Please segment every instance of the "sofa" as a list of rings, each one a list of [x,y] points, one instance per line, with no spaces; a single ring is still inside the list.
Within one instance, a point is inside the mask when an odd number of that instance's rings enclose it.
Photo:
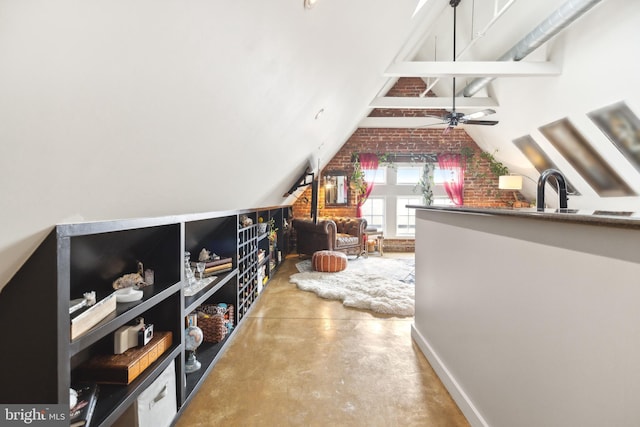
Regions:
[[[329,218],[322,218],[316,223],[309,219],[293,219],[292,224],[296,234],[297,249],[298,255],[313,255],[314,252],[324,250],[338,251],[350,255],[366,255],[366,239],[365,230],[367,226],[367,221],[363,218],[341,217],[331,217]]]

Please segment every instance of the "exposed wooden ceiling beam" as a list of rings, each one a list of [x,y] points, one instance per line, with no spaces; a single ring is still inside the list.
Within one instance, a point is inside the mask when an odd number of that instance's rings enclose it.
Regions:
[[[555,76],[561,74],[561,68],[556,64],[549,62],[515,61],[409,61],[395,63],[389,66],[383,76],[388,77],[524,77],[547,76]]]
[[[442,109],[451,108],[452,104],[452,97],[377,97],[369,105],[370,108],[390,109]],[[480,109],[497,107],[498,103],[494,99],[486,97],[456,97],[456,107],[461,109],[468,108]]]

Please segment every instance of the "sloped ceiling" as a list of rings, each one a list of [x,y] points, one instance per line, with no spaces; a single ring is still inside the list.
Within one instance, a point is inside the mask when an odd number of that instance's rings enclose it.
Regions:
[[[491,152],[513,172],[526,176],[523,192],[531,199],[535,199],[535,182],[540,174],[512,142],[518,138],[531,137],[575,186],[581,195],[571,197],[570,207],[587,210],[616,210],[639,211],[640,203],[638,197],[605,197],[594,190],[588,181],[540,132],[540,127],[566,117],[603,160],[636,194],[640,194],[640,164],[629,160],[588,117],[588,113],[622,101],[639,116],[638,103],[640,88],[635,82],[640,66],[630,53],[640,38],[636,29],[640,20],[640,5],[614,0],[591,1],[571,0],[567,1],[545,0],[533,3],[524,1],[462,0],[457,9],[457,65],[463,67],[437,67],[453,58],[453,10],[450,6],[444,9],[424,39],[417,44],[412,56],[396,59],[385,72],[388,76],[421,76],[440,98],[423,98],[422,108],[447,100],[451,109],[452,76],[457,76],[457,93],[477,76],[491,75],[477,71],[487,69],[485,61],[495,61],[555,12],[568,6],[574,9],[588,3],[593,7],[520,62],[500,63],[500,73],[510,73],[508,77],[499,77],[471,98],[456,98],[457,110],[467,113],[484,108],[494,108],[498,113],[485,118],[501,120],[499,124],[493,127],[465,126],[466,130],[485,151]],[[409,117],[403,118],[364,118],[360,124],[367,127],[379,127],[387,125],[412,127],[437,123],[434,119]],[[395,100],[385,99],[383,91],[370,106],[391,108]],[[550,199],[550,205],[556,205],[557,201]],[[448,74],[442,75],[442,70],[450,70]]]
[[[0,0],[0,195],[2,199],[0,245],[0,287],[7,281],[55,223],[151,216],[275,205],[290,202],[282,196],[306,165],[321,166],[328,162],[395,80],[388,68],[405,61],[450,60],[451,10],[447,0],[318,0],[313,9],[304,9],[302,0],[183,1],[179,0],[101,0],[82,2],[66,0]],[[595,207],[629,209],[638,205],[638,198],[600,199],[538,132],[538,126],[568,116],[635,190],[640,192],[638,172],[592,124],[585,113],[623,99],[638,114],[638,63],[633,56],[639,38],[640,3],[605,0],[533,57],[560,65],[560,76],[503,78],[493,82],[481,96],[495,100],[499,126],[467,130],[485,150],[493,151],[515,171],[536,178],[536,171],[510,141],[530,133],[584,195],[572,203]],[[493,60],[563,2],[555,0],[517,1],[460,60]],[[493,0],[461,0],[459,35],[461,49],[478,27],[492,18]],[[451,96],[444,78],[433,90],[440,96]]]

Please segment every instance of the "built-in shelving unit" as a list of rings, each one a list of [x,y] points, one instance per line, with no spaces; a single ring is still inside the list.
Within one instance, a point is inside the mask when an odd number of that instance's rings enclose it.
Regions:
[[[283,259],[283,255],[288,253],[289,230],[291,215],[291,210],[287,208],[277,208],[275,209],[266,209],[258,212],[258,218],[262,218],[263,223],[267,223],[275,229],[274,232],[268,227],[265,233],[258,233],[258,251],[263,255],[258,261],[259,283],[266,284],[270,279]]]
[[[263,285],[267,283],[277,265],[273,263],[275,250],[265,235],[258,235],[257,220],[260,213],[276,219],[277,228],[283,229],[283,218],[289,218],[290,207],[279,207],[142,219],[57,225],[0,293],[0,327],[6,351],[0,352],[0,404],[69,404],[69,387],[80,378],[86,379],[86,373],[81,374],[83,365],[97,355],[113,354],[114,331],[139,317],[154,325],[154,332],[167,331],[172,333],[172,345],[128,385],[100,385],[100,392],[91,426],[112,425],[137,398],[174,361],[178,417],[215,364],[231,338],[258,298]],[[85,292],[95,291],[98,302],[113,292],[112,281],[125,274],[136,272],[140,264],[154,272],[154,284],[143,288],[143,298],[139,301],[117,304],[117,309],[83,334],[71,341],[69,301],[81,297]],[[203,343],[196,351],[201,370],[185,374],[185,357],[184,334],[187,316],[202,305],[224,303],[234,307],[235,320],[232,331],[219,343]],[[184,254],[188,251],[194,260],[203,248],[232,260],[232,268],[216,275],[214,280],[193,296],[184,296]],[[268,274],[264,282],[258,283],[258,269],[261,264],[267,266]],[[265,261],[258,261],[258,249],[266,247]],[[252,224],[241,224],[242,217],[250,217]]]
[[[233,267],[231,271],[216,274],[214,280],[206,287],[193,296],[184,296],[184,311],[183,326],[186,327],[186,316],[194,311],[203,304],[215,304],[223,302],[231,305],[235,308],[238,304],[236,291],[238,272],[238,215],[234,213],[222,212],[224,213],[195,216],[184,221],[184,250],[190,253],[192,261],[196,261],[201,250],[205,249],[223,258],[232,258]],[[203,342],[196,351],[197,357],[202,366],[200,370],[187,374],[183,373],[185,386],[178,402],[187,402],[197,390],[212,368],[225,345],[229,337],[226,337],[221,343],[213,343]]]

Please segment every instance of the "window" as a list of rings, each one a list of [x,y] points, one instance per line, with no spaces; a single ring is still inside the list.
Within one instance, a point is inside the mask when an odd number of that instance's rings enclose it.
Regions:
[[[417,205],[422,203],[421,197],[398,197],[396,207],[396,236],[415,236],[415,209],[406,208],[407,205]]]
[[[380,167],[376,170],[363,170],[365,178],[365,181],[369,182],[373,182],[375,184],[385,184],[387,180],[387,167]]]
[[[362,217],[366,219],[367,223],[367,228],[374,228],[379,231],[383,230],[384,218],[384,198],[369,197],[362,206],[361,211],[362,213]]]
[[[407,184],[415,186],[419,181],[422,173],[422,167],[418,166],[413,166],[409,167],[398,167],[396,177],[396,184],[401,185],[405,185]]]
[[[448,196],[440,197],[434,197],[433,201],[433,205],[436,206],[454,206],[453,202],[451,200]]]
[[[432,204],[440,206],[453,206],[454,204],[452,200],[449,197],[444,187],[444,183],[452,180],[453,172],[451,169],[441,169],[438,165],[434,165],[433,174],[433,197]],[[423,203],[422,199],[419,203]]]
[[[434,184],[438,185],[439,184],[443,184],[446,182],[451,181],[453,174],[453,170],[449,169],[440,169],[440,167],[439,166],[435,166],[433,175],[434,177]]]
[[[406,208],[407,205],[423,205],[423,201],[420,189],[417,185],[422,176],[424,164],[412,163],[398,163],[392,167],[379,169],[375,175],[370,171],[365,171],[371,179],[375,179],[375,184],[371,194],[363,206],[362,214],[367,220],[368,227],[375,228],[384,232],[385,236],[392,237],[411,237],[415,235],[415,209]],[[434,170],[433,205],[453,205],[444,188],[443,182],[450,179],[451,170],[440,170],[436,164]]]

